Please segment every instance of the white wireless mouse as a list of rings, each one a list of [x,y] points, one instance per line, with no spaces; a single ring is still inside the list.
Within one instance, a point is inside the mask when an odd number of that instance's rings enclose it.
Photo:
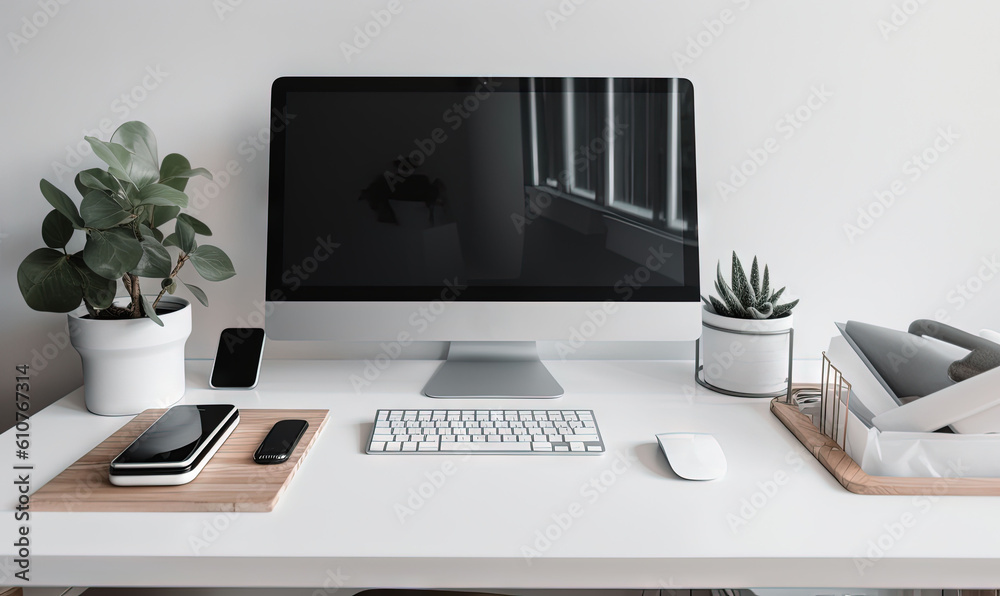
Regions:
[[[721,447],[713,435],[702,433],[662,433],[656,435],[660,447],[674,472],[682,478],[689,480],[713,480],[721,477],[726,473],[727,465],[725,457]]]

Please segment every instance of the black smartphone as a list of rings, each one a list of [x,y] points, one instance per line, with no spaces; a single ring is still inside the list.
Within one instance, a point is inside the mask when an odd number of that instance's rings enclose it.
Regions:
[[[254,461],[259,464],[278,464],[287,461],[290,455],[303,435],[308,426],[307,420],[283,420],[275,423],[253,455]]]
[[[233,388],[248,389],[257,387],[265,337],[264,329],[257,328],[227,328],[222,331],[210,379],[210,387],[215,388]]]
[[[184,468],[191,465],[214,440],[218,434],[232,422],[233,418],[238,418],[238,409],[232,404],[209,404],[205,405],[181,405],[170,408],[111,462],[111,469],[159,468]]]

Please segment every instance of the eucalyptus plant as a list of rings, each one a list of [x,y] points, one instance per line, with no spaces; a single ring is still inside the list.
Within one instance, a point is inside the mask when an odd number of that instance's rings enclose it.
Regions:
[[[770,286],[770,277],[768,268],[765,264],[762,280],[760,274],[756,255],[753,260],[749,280],[739,259],[734,251],[732,257],[731,287],[724,279],[721,270],[721,262],[717,264],[717,276],[715,287],[720,297],[701,297],[711,311],[722,316],[744,319],[774,319],[787,316],[800,300],[778,305],[778,302],[786,287],[772,292]]]
[[[197,236],[212,236],[211,228],[183,210],[190,202],[184,190],[189,179],[196,176],[212,177],[205,168],[192,168],[187,158],[174,152],[158,160],[156,139],[150,128],[140,121],[122,123],[108,142],[85,136],[93,151],[109,167],[83,170],[75,177],[75,186],[83,198],[78,207],[68,195],[43,178],[40,182],[41,193],[53,208],[42,221],[42,238],[46,246],[29,254],[16,271],[19,288],[28,306],[38,311],[70,313],[83,303],[92,319],[123,319],[148,317],[162,327],[162,323],[155,310],[164,295],[176,292],[179,280],[199,302],[208,306],[207,294],[197,286],[185,282],[177,276],[188,261],[202,278],[209,281],[222,281],[236,275],[230,258],[216,246],[198,243]],[[66,247],[77,230],[86,235],[83,250],[70,254]],[[141,292],[140,278],[152,278],[157,294],[152,300]],[[127,305],[113,303],[121,282],[128,297]],[[173,221],[172,232],[165,236],[162,228]],[[176,247],[175,257],[167,247]]]

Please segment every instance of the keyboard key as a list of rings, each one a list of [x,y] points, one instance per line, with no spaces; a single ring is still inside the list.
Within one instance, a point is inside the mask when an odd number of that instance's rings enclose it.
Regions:
[[[373,441],[369,447],[369,451],[383,451],[386,443],[382,442]]]
[[[418,451],[438,451],[438,442],[421,442],[419,444]]]
[[[395,451],[397,452],[401,450],[403,444],[401,442],[397,442],[392,442],[385,444],[385,451]]]
[[[585,450],[584,443],[575,441],[569,444],[571,451],[577,452]]]
[[[402,451],[409,452],[416,451],[418,443],[414,442],[405,442],[402,446]]]
[[[493,452],[516,451],[531,451],[531,443],[510,443],[491,445],[490,443],[474,442],[469,443],[446,443],[441,445],[441,451],[447,451],[451,452],[460,451],[468,451],[472,452],[481,451]]]
[[[553,447],[551,443],[547,442],[532,442],[531,446],[534,451],[552,451]]]

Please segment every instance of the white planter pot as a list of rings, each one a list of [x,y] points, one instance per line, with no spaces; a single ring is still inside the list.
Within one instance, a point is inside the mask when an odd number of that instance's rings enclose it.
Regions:
[[[159,316],[164,324],[162,328],[147,318],[116,320],[96,320],[88,318],[85,306],[69,314],[68,319],[71,343],[81,356],[83,368],[85,399],[87,409],[93,413],[108,416],[133,415],[146,409],[168,407],[181,399],[185,391],[184,345],[191,332],[191,307],[189,302],[181,298],[166,296],[161,300],[158,310],[164,307],[176,309]]]
[[[720,389],[750,396],[764,394],[774,397],[787,391],[790,334],[786,333],[792,329],[793,321],[792,315],[774,319],[756,320],[725,317],[703,309],[703,327],[701,340],[702,362],[705,382]]]

